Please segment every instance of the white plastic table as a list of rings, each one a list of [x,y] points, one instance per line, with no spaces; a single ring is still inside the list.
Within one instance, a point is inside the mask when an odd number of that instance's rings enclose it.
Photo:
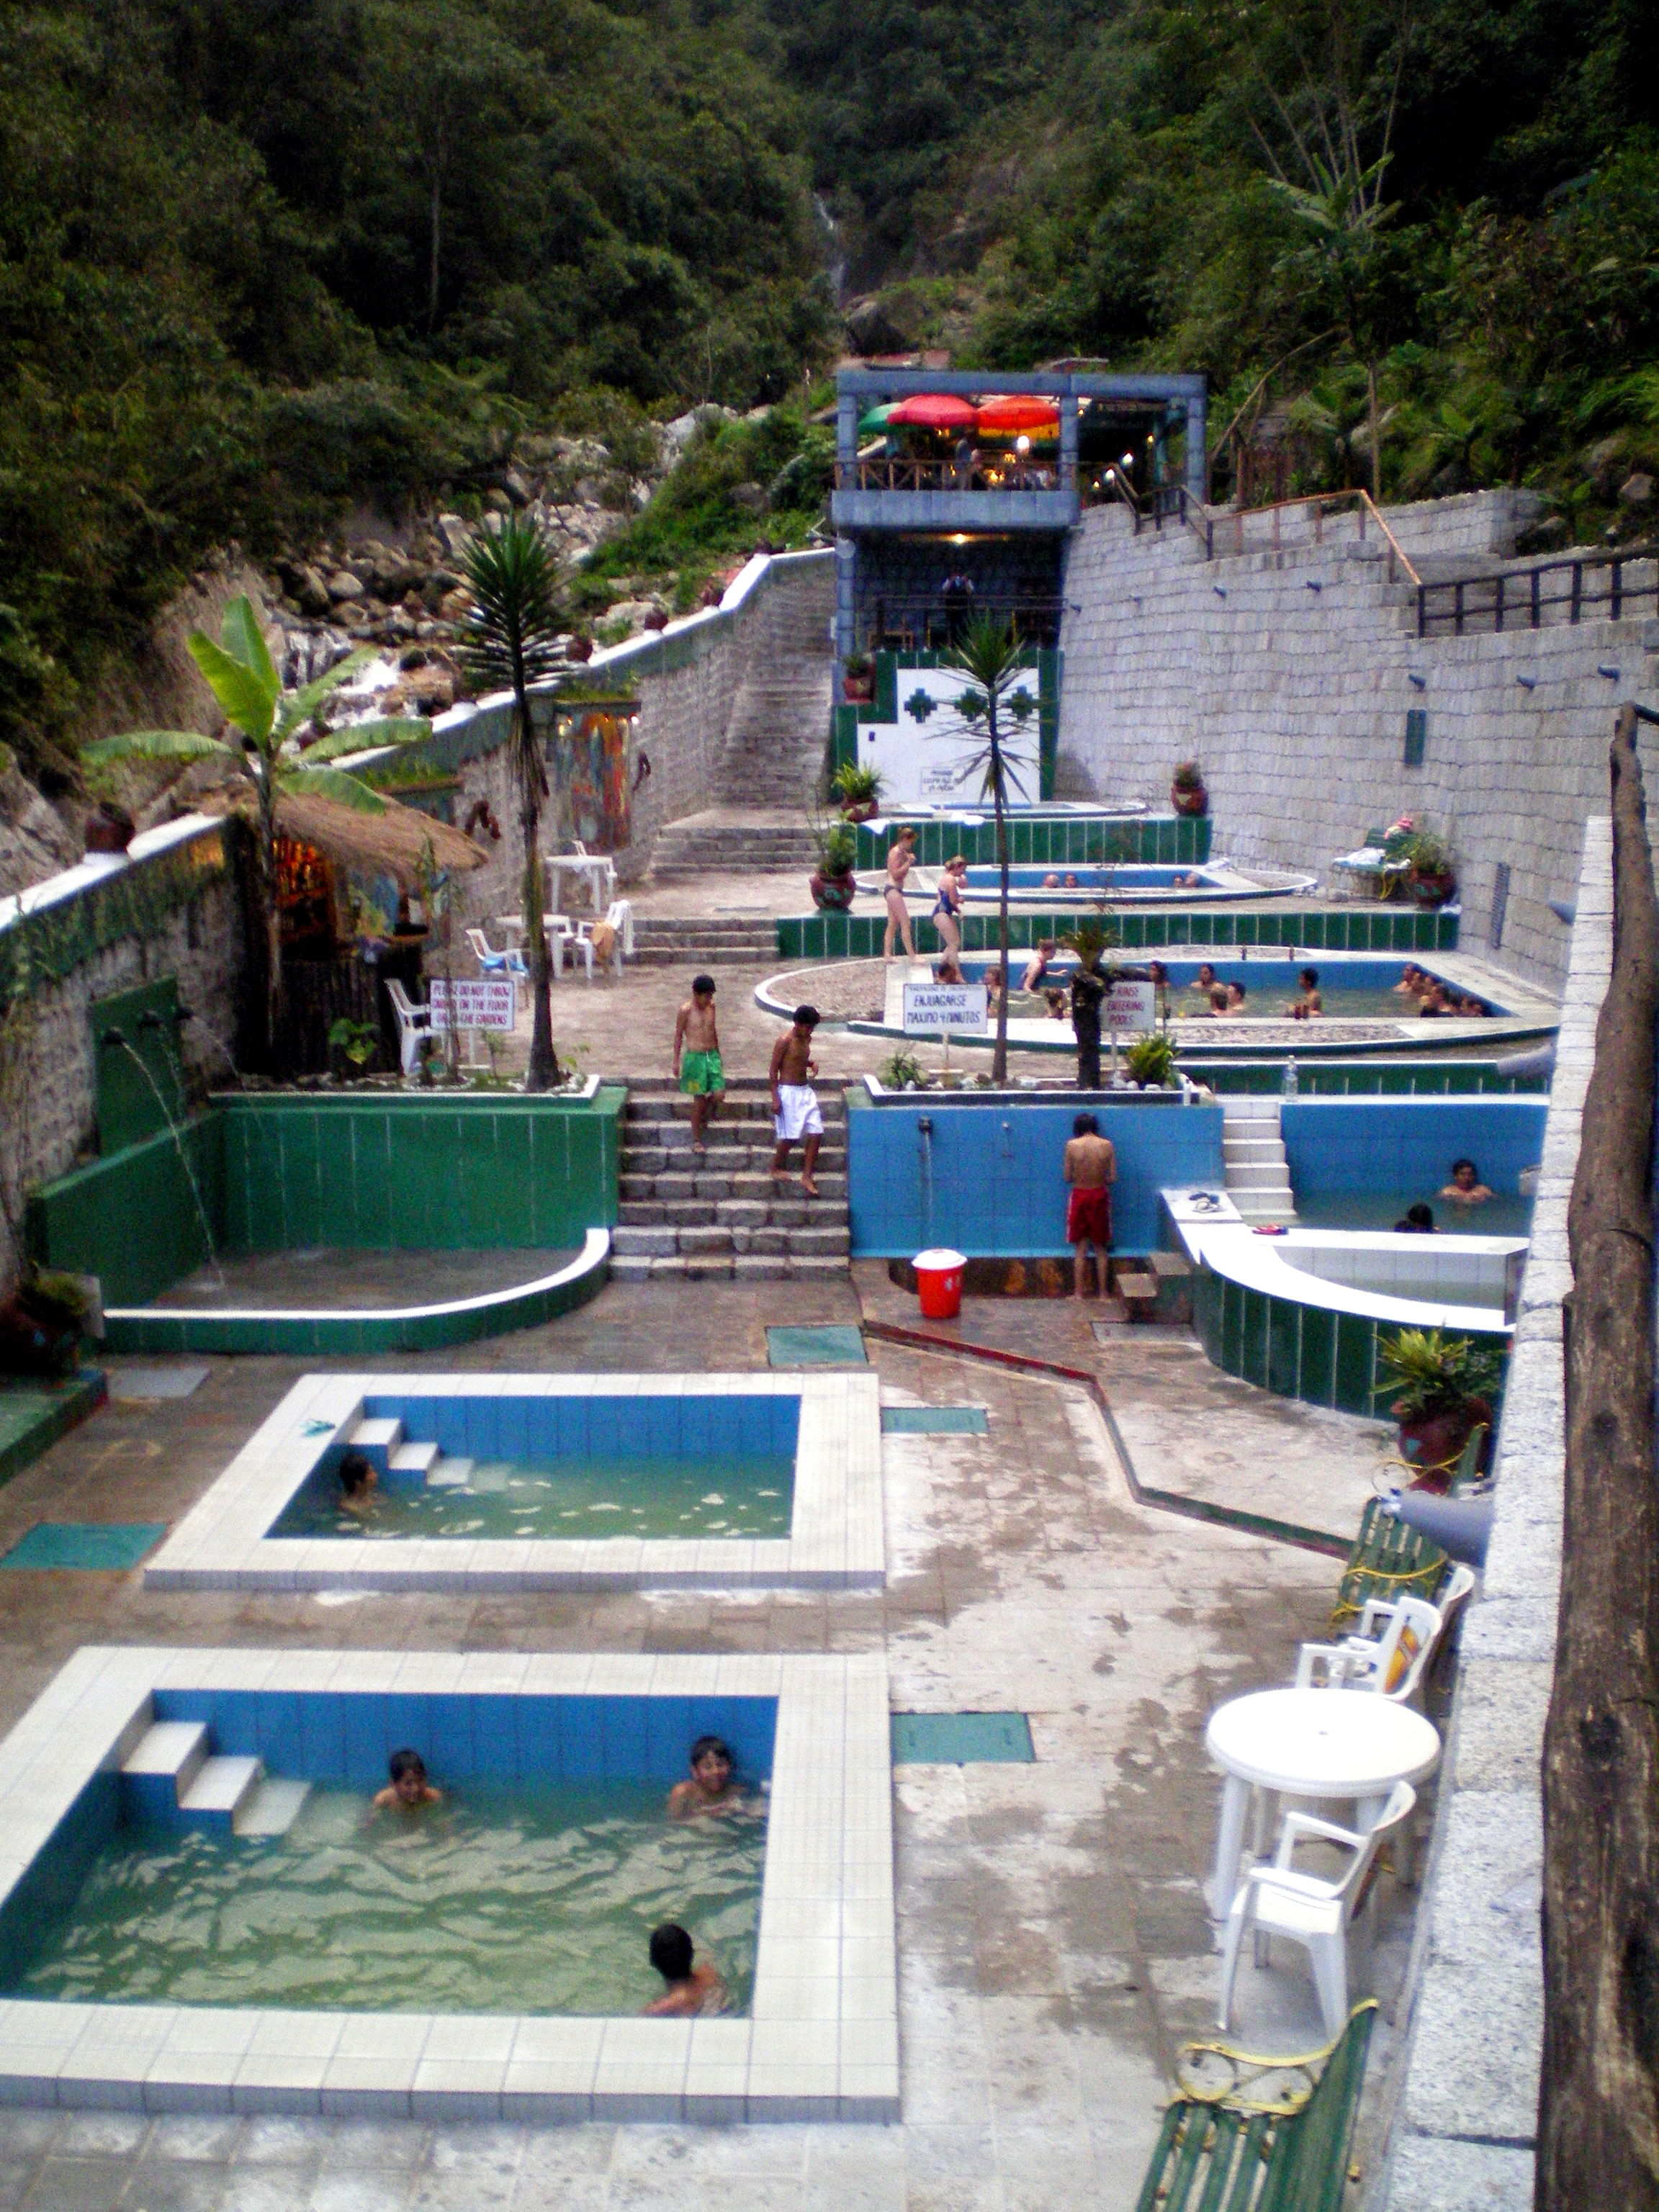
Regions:
[[[1212,1916],[1224,1923],[1237,1890],[1245,1814],[1252,1786],[1292,1796],[1358,1801],[1357,1826],[1365,1829],[1378,1818],[1395,1781],[1417,1782],[1434,1771],[1441,1753],[1439,1733],[1419,1713],[1372,1692],[1288,1687],[1249,1694],[1218,1707],[1206,1729],[1206,1749],[1225,1776],[1211,1899]]]
[[[558,854],[544,860],[549,887],[550,910],[555,914],[563,913],[562,879],[568,874],[585,884],[588,905],[596,915],[603,917],[615,895],[616,872],[613,859],[606,854]]]

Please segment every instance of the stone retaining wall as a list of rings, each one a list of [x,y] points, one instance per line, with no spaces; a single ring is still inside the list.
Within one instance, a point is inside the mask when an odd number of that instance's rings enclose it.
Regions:
[[[1175,762],[1196,756],[1209,785],[1218,854],[1323,871],[1370,829],[1409,811],[1449,837],[1458,865],[1466,947],[1557,988],[1566,969],[1567,934],[1547,903],[1572,898],[1584,820],[1607,803],[1606,748],[1619,701],[1653,696],[1659,676],[1659,623],[1651,601],[1620,621],[1566,622],[1563,609],[1544,628],[1417,638],[1414,589],[1403,579],[1390,586],[1375,523],[1362,539],[1352,515],[1327,520],[1317,545],[1305,509],[1281,516],[1279,548],[1259,550],[1272,519],[1248,517],[1245,552],[1231,554],[1231,520],[1217,519],[1215,560],[1194,532],[1172,525],[1135,537],[1126,507],[1091,509],[1074,538],[1066,574],[1058,789],[1165,805]],[[1388,511],[1401,547],[1431,574],[1498,567],[1510,554],[1530,495],[1499,491]],[[1404,766],[1407,713],[1426,714],[1422,765]],[[1644,768],[1659,771],[1658,732],[1644,731]]]

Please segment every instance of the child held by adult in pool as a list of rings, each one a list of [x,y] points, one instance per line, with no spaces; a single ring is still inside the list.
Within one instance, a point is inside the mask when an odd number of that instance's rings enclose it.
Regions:
[[[655,1929],[649,1940],[649,1962],[667,1984],[664,1994],[643,2008],[647,2015],[677,2017],[717,2014],[726,2009],[728,1994],[720,1976],[710,1963],[696,1961],[694,1944],[688,1932],[678,1923],[666,1923]]]
[[[411,1810],[443,1802],[442,1794],[430,1783],[423,1760],[414,1748],[404,1747],[392,1753],[388,1764],[390,1784],[376,1794],[372,1802],[373,1810],[391,1809]]]

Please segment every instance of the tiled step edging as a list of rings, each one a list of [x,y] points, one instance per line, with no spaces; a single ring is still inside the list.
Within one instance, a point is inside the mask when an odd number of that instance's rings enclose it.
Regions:
[[[1454,906],[1432,910],[1387,907],[1310,909],[1285,905],[1263,914],[1241,914],[1213,907],[1182,912],[1117,912],[1114,916],[1122,949],[1130,951],[1227,946],[1280,945],[1335,952],[1443,953],[1456,951],[1461,910]],[[872,957],[881,954],[885,915],[819,912],[777,919],[778,952],[785,960]],[[1077,912],[1022,913],[1017,917],[1019,944],[1063,935],[1076,925]],[[963,945],[968,951],[991,949],[998,940],[996,914],[969,912],[962,918]]]

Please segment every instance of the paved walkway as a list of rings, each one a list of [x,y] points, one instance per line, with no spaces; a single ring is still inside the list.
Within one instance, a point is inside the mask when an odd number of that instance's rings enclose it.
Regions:
[[[896,2127],[702,2129],[596,2125],[562,2130],[0,2112],[0,2206],[59,2212],[481,2212],[487,2207],[723,2206],[767,2212],[1026,2212],[1132,2205],[1176,2044],[1207,2025],[1218,1968],[1199,1887],[1212,1843],[1217,1789],[1201,1750],[1204,1718],[1224,1696],[1288,1678],[1298,1640],[1322,1632],[1337,1573],[1330,1559],[1135,1507],[1096,1408],[1080,1393],[939,1353],[872,1346],[888,1397],[986,1406],[987,1437],[890,1437],[884,1451],[890,1580],[884,1592],[735,1596],[706,1592],[370,1597],[346,1604],[284,1594],[147,1595],[136,1574],[9,1573],[0,1652],[0,1723],[9,1725],[76,1644],[96,1640],[660,1651],[886,1648],[898,1710],[1020,1709],[1030,1716],[1036,1764],[896,1770],[904,2118]],[[1134,1442],[1165,1480],[1200,1437],[1212,1455],[1197,1477],[1279,1508],[1286,1480],[1354,1497],[1352,1432],[1228,1384],[1226,1453],[1215,1456],[1213,1381],[1181,1338],[1097,1336],[1070,1304],[970,1301],[966,1328],[1098,1369]],[[0,1493],[0,1550],[41,1517],[177,1520],[301,1370],[301,1362],[216,1358],[191,1397],[113,1403]],[[785,1316],[775,1288],[617,1286],[559,1323],[445,1356],[454,1368],[706,1370],[764,1366],[767,1321],[857,1321],[860,1295],[853,1279],[791,1288]],[[1307,2048],[1320,2039],[1309,1984],[1290,1960],[1270,1975],[1243,1972],[1242,2038]],[[1408,1922],[1387,1881],[1378,1985],[1398,1988]],[[1379,2037],[1372,2097],[1387,2085],[1390,2038]]]

